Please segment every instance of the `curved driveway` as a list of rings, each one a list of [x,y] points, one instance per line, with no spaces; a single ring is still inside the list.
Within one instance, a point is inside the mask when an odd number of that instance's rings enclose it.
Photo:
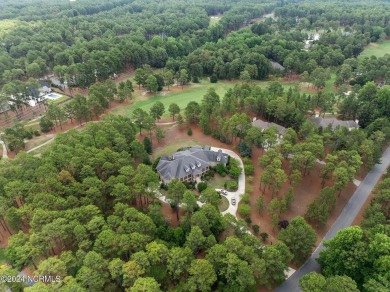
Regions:
[[[344,208],[342,212],[325,236],[322,240],[331,240],[336,234],[340,230],[350,226],[356,217],[378,181],[385,172],[390,163],[390,145],[383,154],[381,160],[381,164],[376,164],[361,183]],[[299,287],[299,279],[304,275],[313,271],[320,272],[320,267],[316,260],[319,256],[319,252],[324,249],[323,241],[320,244],[310,257],[299,270],[298,270],[280,286],[274,291],[283,292],[289,292],[302,291]]]
[[[224,214],[222,215],[229,213],[236,217],[236,214],[239,202],[241,199],[241,195],[245,194],[245,179],[244,166],[241,157],[233,151],[227,149],[215,147],[210,147],[210,149],[214,151],[218,151],[220,149],[225,153],[234,158],[238,160],[242,169],[242,171],[238,179],[238,187],[237,191],[233,192],[228,192],[228,195],[226,196],[229,201],[229,205],[228,209],[221,213]],[[236,203],[234,206],[230,203],[232,198],[236,198]]]

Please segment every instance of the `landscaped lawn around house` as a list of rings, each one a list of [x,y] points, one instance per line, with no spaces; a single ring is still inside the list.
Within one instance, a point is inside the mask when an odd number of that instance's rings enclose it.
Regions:
[[[386,53],[389,54],[390,54],[390,40],[388,40],[381,43],[370,43],[359,56],[360,57],[369,57],[373,56],[380,57],[384,56]]]
[[[218,206],[219,211],[222,212],[226,211],[227,210],[229,206],[229,202],[227,198],[222,195],[221,198],[220,204]]]
[[[223,177],[216,173],[209,181],[206,181],[208,185],[208,187],[215,189],[224,189],[224,184],[230,180],[230,178],[229,176]]]
[[[185,147],[189,147],[196,146],[196,145],[203,146],[201,143],[195,140],[190,138],[190,135],[188,139],[180,139],[169,144],[163,147],[155,149],[153,152],[152,156],[152,160],[153,160],[159,157],[166,156],[170,155],[176,152],[177,152],[177,150]]]
[[[57,104],[64,101],[64,100],[71,99],[71,97],[69,96],[57,93],[55,93],[62,96],[54,100],[49,100],[49,102],[56,104]]]

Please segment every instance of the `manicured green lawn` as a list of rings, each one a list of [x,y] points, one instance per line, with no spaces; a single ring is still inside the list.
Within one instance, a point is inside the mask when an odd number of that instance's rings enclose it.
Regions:
[[[157,94],[146,99],[137,101],[137,98],[134,104],[126,106],[115,108],[111,113],[127,116],[131,115],[131,114],[135,109],[140,108],[148,112],[152,106],[156,101],[160,101],[164,104],[165,108],[165,112],[164,117],[169,117],[168,107],[172,103],[177,103],[179,107],[183,110],[187,105],[191,101],[201,102],[202,98],[210,87],[214,87],[219,95],[221,99],[229,88],[233,87],[235,83],[227,82],[219,82],[215,84],[211,84],[209,81],[203,80],[198,84],[192,84],[184,87],[184,90],[170,93],[170,92],[157,93]]]
[[[230,179],[228,176],[224,177],[220,176],[219,174],[215,174],[213,178],[211,178],[208,182],[207,180],[208,187],[215,189],[224,189],[224,186],[225,182],[229,181]]]
[[[330,75],[330,79],[325,82],[325,91],[328,92],[332,92],[334,91],[333,86],[334,88],[334,83],[336,79],[336,74],[335,72],[331,72]]]
[[[219,205],[218,206],[219,211],[222,212],[226,211],[227,210],[229,206],[229,202],[227,198],[222,195],[221,196],[221,200]]]
[[[164,146],[165,147],[158,148],[153,152],[152,156],[153,160],[159,157],[164,156],[171,155],[171,154],[176,152],[178,149],[186,147],[197,146],[195,145],[203,146],[201,143],[195,140],[190,138],[188,135],[188,139],[179,139],[169,144]]]
[[[386,53],[389,54],[390,54],[390,42],[389,40],[381,43],[370,43],[359,56],[360,57],[368,57],[372,56],[381,57],[385,55]]]
[[[222,16],[223,15],[218,15],[216,16],[212,16],[210,17],[210,21],[209,26],[212,26],[219,22]]]
[[[72,98],[70,97],[69,96],[60,94],[62,96],[54,100],[49,101],[51,102],[56,103],[64,102],[62,101]]]

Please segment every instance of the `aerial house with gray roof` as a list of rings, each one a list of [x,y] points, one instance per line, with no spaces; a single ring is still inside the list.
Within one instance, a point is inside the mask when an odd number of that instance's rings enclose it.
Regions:
[[[358,129],[359,127],[358,120],[352,121],[354,120],[340,120],[336,118],[327,118],[317,117],[313,117],[309,119],[312,123],[316,124],[317,127],[327,128],[329,126],[334,130],[338,127],[345,127],[349,129],[347,130]]]
[[[209,146],[202,147],[198,146],[196,146],[177,152],[169,156],[165,157],[161,157],[156,169],[161,179],[164,183],[169,183],[172,179],[176,178],[184,182],[192,181],[206,173],[210,168],[220,163],[226,165],[228,161],[228,155],[223,153],[221,149],[217,151],[212,151]]]

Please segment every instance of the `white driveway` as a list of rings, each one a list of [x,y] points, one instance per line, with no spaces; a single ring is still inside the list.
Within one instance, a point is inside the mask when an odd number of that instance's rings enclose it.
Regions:
[[[226,211],[222,212],[223,215],[229,213],[236,217],[237,207],[238,209],[238,204],[241,199],[241,195],[245,194],[245,179],[244,166],[242,161],[239,155],[232,151],[227,149],[221,148],[211,147],[211,150],[216,151],[220,149],[225,153],[234,158],[238,160],[242,169],[242,171],[238,179],[238,187],[237,191],[233,192],[228,192],[228,195],[226,196],[229,201],[229,207]],[[231,202],[232,197],[236,199],[236,205],[232,206]]]

